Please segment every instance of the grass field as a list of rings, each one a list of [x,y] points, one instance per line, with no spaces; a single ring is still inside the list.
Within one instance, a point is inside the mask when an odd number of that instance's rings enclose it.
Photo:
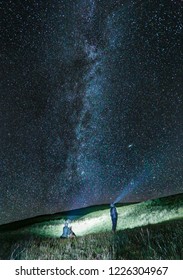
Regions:
[[[98,206],[80,211],[72,211],[68,213],[50,216],[48,220],[41,222],[40,221],[18,229],[14,230],[4,227],[0,227],[0,258],[3,259],[96,259],[183,259],[183,194],[170,197],[157,199],[135,204],[126,205],[124,206],[118,205],[118,219],[117,232],[112,235],[111,228],[111,223],[109,213],[109,208],[105,206]],[[62,232],[63,223],[65,218],[72,218],[72,227],[77,236],[75,239],[63,240],[59,238]]]

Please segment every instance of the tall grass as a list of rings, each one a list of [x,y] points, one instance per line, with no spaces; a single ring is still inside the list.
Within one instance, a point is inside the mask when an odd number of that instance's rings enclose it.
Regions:
[[[164,224],[150,225],[133,229],[118,231],[115,234],[111,233],[102,233],[92,234],[72,239],[46,238],[38,237],[33,235],[27,236],[28,235],[22,236],[10,235],[8,238],[5,234],[0,236],[0,258],[3,259],[44,260],[74,260],[78,259],[83,260],[88,259],[92,260],[133,259],[183,259],[183,220],[169,222]]]

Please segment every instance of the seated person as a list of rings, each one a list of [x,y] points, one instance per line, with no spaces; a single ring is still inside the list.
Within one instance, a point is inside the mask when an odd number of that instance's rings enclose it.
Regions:
[[[72,227],[69,227],[68,225],[68,221],[66,221],[63,228],[63,232],[61,236],[61,238],[71,238],[76,236],[74,232],[72,231]]]

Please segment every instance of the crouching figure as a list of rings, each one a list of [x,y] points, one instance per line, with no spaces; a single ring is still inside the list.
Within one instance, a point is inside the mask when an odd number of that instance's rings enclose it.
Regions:
[[[61,236],[59,237],[63,239],[68,238],[72,238],[76,237],[75,233],[73,231],[71,226],[69,226],[69,222],[67,221],[66,220],[63,228],[63,232]]]

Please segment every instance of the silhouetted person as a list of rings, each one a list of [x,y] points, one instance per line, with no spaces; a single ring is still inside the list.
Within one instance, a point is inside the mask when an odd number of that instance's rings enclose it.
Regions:
[[[112,231],[115,232],[116,230],[117,224],[118,214],[116,208],[114,204],[111,204],[110,207],[110,214],[112,222]]]
[[[61,236],[61,238],[72,238],[76,236],[74,232],[72,231],[72,227],[70,226],[69,228],[69,224],[68,221],[66,221],[63,228],[63,232]]]
[[[63,232],[61,236],[61,238],[68,238],[71,233],[71,230],[68,225],[68,222],[66,221],[63,228]]]

